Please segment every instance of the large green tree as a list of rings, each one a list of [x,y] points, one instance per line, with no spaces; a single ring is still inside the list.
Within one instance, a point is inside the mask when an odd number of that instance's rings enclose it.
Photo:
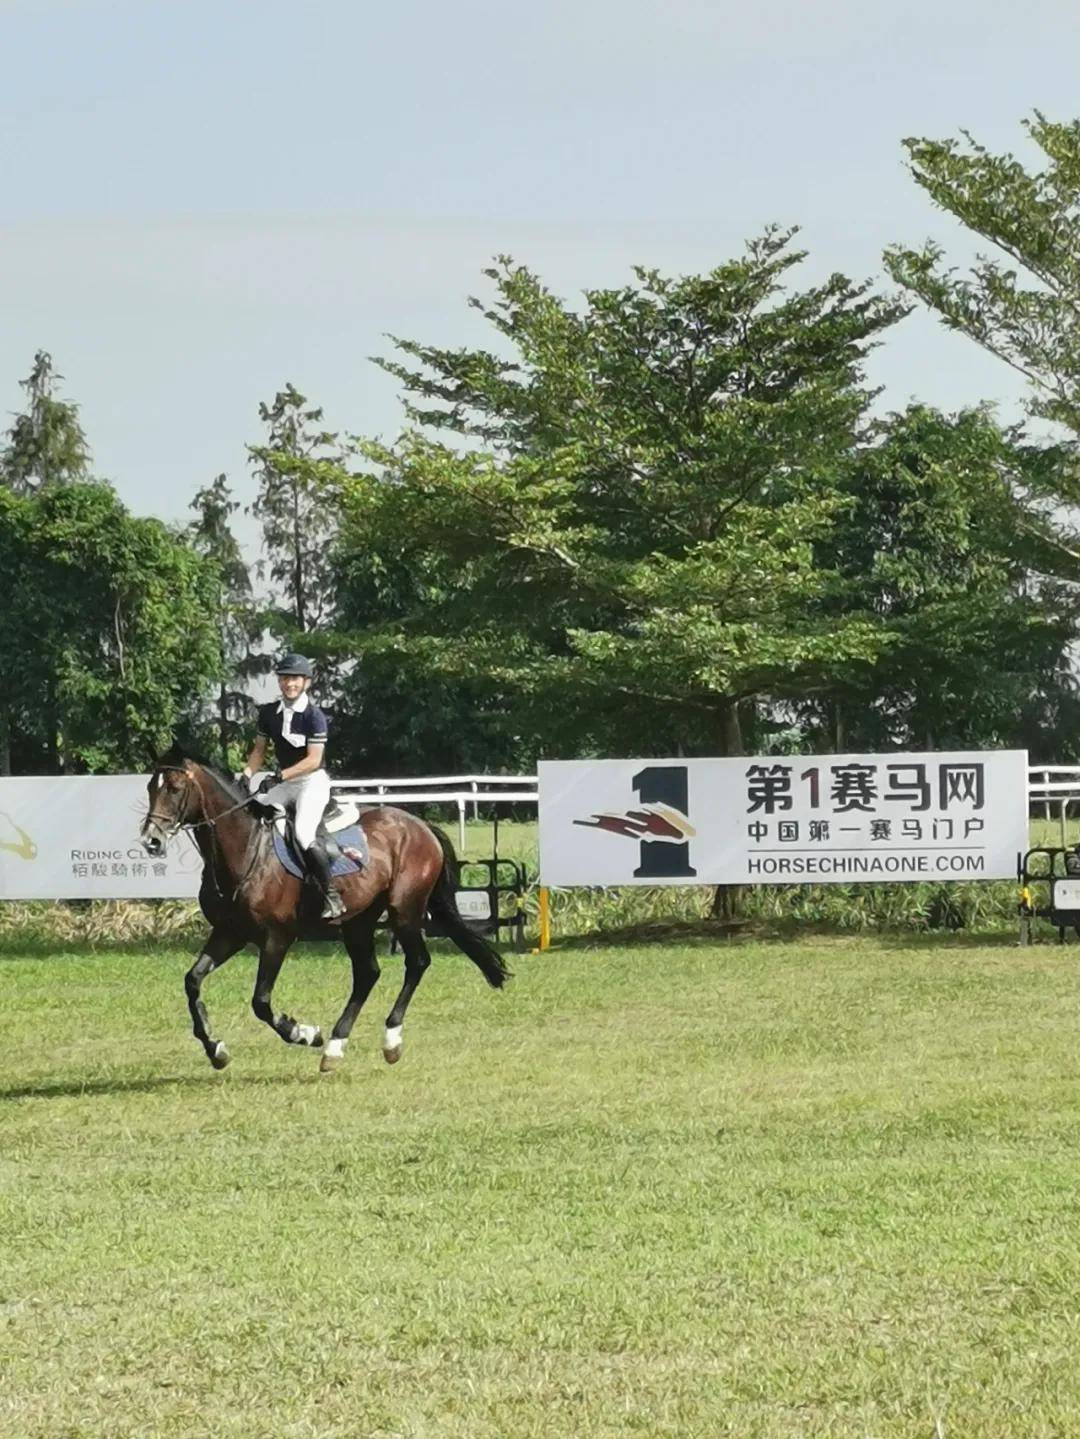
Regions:
[[[0,490],[0,561],[12,582],[0,635],[0,658],[12,727],[11,757],[21,772],[94,771],[144,767],[174,727],[199,713],[209,688],[220,680],[222,662],[214,612],[216,570],[188,542],[158,521],[131,516],[106,484],[74,483],[24,497]]]
[[[494,676],[449,674],[416,660],[406,645],[366,649],[357,663],[335,665],[334,759],[341,771],[354,775],[411,775],[505,771],[533,763],[533,752],[516,731],[502,690]],[[351,632],[363,625],[379,632],[404,620],[420,606],[433,604],[437,595],[448,595],[454,574],[433,556],[395,548],[382,554],[361,540],[334,552],[335,611],[344,633],[322,632],[311,647],[347,659],[357,651]]]
[[[481,309],[494,329],[492,349],[448,351],[404,340],[385,367],[403,383],[412,428],[395,447],[365,446],[370,468],[341,482],[344,517],[342,546],[419,577],[404,606],[382,617],[339,615],[339,626],[357,623],[350,648],[422,675],[487,684],[505,698],[508,726],[527,747],[553,753],[737,753],[750,700],[829,690],[841,675],[876,663],[889,637],[871,616],[830,612],[824,604],[832,583],[818,556],[852,503],[844,482],[872,400],[862,372],[868,348],[902,313],[901,307],[838,275],[798,291],[787,287],[801,256],[789,233],[771,229],[737,258],[704,275],[673,280],[644,268],[623,288],[589,291],[579,312],[552,295],[534,274],[504,258],[487,272],[496,296]]]
[[[15,493],[25,495],[60,484],[68,484],[89,478],[90,453],[78,416],[78,405],[59,398],[56,393],[57,382],[64,377],[55,371],[51,357],[46,351],[37,351],[30,375],[20,383],[26,394],[26,408],[16,416],[7,436],[7,443],[0,455],[0,481]]]
[[[64,377],[56,372],[51,355],[40,349],[35,355],[31,372],[20,384],[26,395],[25,407],[15,415],[0,456],[0,484],[15,495],[28,496],[58,485],[77,483],[89,477],[90,453],[75,403],[57,397],[57,384]],[[0,775],[11,773],[13,729],[18,716],[11,683],[0,698]],[[4,572],[8,594],[18,596],[27,583],[33,588],[33,579],[20,571],[21,557],[15,552],[6,544]],[[32,624],[20,637],[22,659],[19,671],[25,672],[36,664],[36,627]],[[17,602],[7,608],[6,620],[10,633],[16,632],[23,609]]]
[[[1025,377],[1029,384],[1028,403],[1031,415],[1059,426],[1056,436],[1027,442],[1022,467],[1012,469],[1013,493],[1020,499],[1012,522],[1027,567],[1027,588],[1063,615],[1071,610],[1073,590],[1080,579],[1080,541],[1072,516],[1080,495],[1080,302],[1080,121],[1058,124],[1037,113],[1024,126],[1041,158],[1026,162],[1011,154],[994,154],[965,131],[959,138],[906,140],[913,177],[935,204],[988,246],[964,272],[949,264],[942,245],[892,246],[884,257],[892,277],[937,313],[949,328],[964,334]],[[1016,722],[1030,750],[1045,754],[1048,740],[1057,754],[1076,753],[1077,696],[1068,650],[1050,645],[1041,658],[1042,680],[1016,708]],[[1041,652],[1034,642],[1030,658]]]
[[[879,424],[873,443],[862,447],[849,479],[852,503],[844,524],[831,535],[822,561],[838,576],[831,602],[838,610],[872,614],[892,639],[871,671],[852,671],[829,696],[803,707],[816,721],[809,743],[844,749],[987,747],[1027,743],[1036,713],[1075,712],[1074,686],[1069,678],[1068,649],[1077,631],[1078,598],[1073,587],[1053,579],[1062,534],[1052,518],[1034,516],[1027,505],[1031,452],[982,409],[950,417],[924,406],[915,406]]]

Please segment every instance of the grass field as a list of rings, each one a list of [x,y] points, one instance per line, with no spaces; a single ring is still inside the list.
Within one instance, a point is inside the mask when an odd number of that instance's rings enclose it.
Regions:
[[[495,994],[459,956],[439,953],[410,1013],[404,1062],[391,1070],[377,1056],[380,1028],[400,971],[391,960],[339,1075],[319,1079],[315,1052],[286,1047],[248,1012],[253,959],[239,956],[206,987],[214,1022],[235,1056],[231,1070],[214,1074],[188,1033],[181,988],[185,953],[50,953],[9,944],[0,959],[6,1018],[0,1078],[0,1434],[25,1439],[94,1436],[334,1436],[523,1439],[534,1436],[1060,1436],[1080,1434],[1080,988],[1073,949],[858,937],[817,942],[569,949],[517,960],[517,979]],[[332,949],[307,949],[289,959],[278,990],[282,1007],[325,1025],[344,999],[345,961]]]

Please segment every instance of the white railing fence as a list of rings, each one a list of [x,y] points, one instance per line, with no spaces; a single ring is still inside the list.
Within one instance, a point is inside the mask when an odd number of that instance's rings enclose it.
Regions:
[[[537,776],[470,775],[384,779],[333,780],[331,789],[335,795],[361,802],[454,806],[458,812],[459,852],[464,852],[466,841],[466,821],[468,808],[471,804],[473,818],[478,819],[480,806],[523,804],[536,806],[538,802]]]
[[[1052,810],[1056,810],[1061,825],[1061,841],[1063,846],[1067,845],[1066,834],[1069,806],[1080,801],[1080,766],[1029,766],[1028,783],[1029,814],[1034,806],[1041,806],[1044,818],[1048,820],[1052,817]]]

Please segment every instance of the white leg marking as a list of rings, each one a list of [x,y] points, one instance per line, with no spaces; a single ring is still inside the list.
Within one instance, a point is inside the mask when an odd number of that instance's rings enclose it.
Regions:
[[[403,1042],[403,1026],[387,1026],[385,1030],[384,1043],[383,1048],[387,1051],[401,1050]]]
[[[319,1027],[311,1024],[296,1024],[294,1031],[294,1042],[310,1045],[314,1042],[320,1032]]]
[[[345,1049],[348,1042],[347,1038],[332,1038],[327,1043],[325,1054],[328,1059],[340,1059],[344,1057]]]

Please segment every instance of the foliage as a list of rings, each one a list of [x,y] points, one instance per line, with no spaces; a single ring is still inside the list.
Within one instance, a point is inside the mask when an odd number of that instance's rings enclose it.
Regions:
[[[6,677],[5,700],[12,714],[19,768],[30,771],[138,769],[159,749],[173,727],[199,708],[208,683],[219,681],[222,660],[213,614],[214,568],[160,521],[131,517],[107,485],[83,483],[45,489],[30,498],[0,490],[0,562],[13,581],[0,638],[0,662]]]
[[[218,475],[210,485],[198,491],[190,507],[198,514],[187,531],[194,548],[215,566],[217,580],[214,611],[226,674],[219,686],[214,708],[219,752],[228,768],[238,756],[231,753],[244,739],[253,703],[245,685],[269,668],[270,659],[257,651],[264,630],[264,617],[255,602],[248,567],[230,527],[230,517],[240,506],[232,499],[225,475]]]
[[[350,775],[384,776],[512,771],[521,764],[532,765],[533,757],[508,720],[505,694],[494,675],[451,676],[421,665],[404,645],[365,652],[361,662],[337,666],[332,746],[335,768]],[[336,613],[343,625],[398,620],[438,593],[447,594],[451,572],[404,549],[391,564],[381,554],[366,547],[361,537],[356,545],[335,550],[333,580]],[[355,647],[348,629],[343,634],[325,630],[309,642],[309,648],[325,654],[351,657]]]
[[[321,428],[323,410],[308,406],[306,398],[289,383],[270,405],[260,404],[259,413],[269,432],[263,445],[249,447],[260,489],[251,511],[261,521],[274,599],[272,610],[279,632],[294,640],[319,627],[329,615],[331,597],[329,547],[335,530],[334,515],[318,485],[311,482],[310,465],[337,456],[337,435]]]
[[[381,613],[338,617],[360,653],[398,660],[409,675],[488,683],[507,700],[509,727],[528,748],[559,752],[738,752],[738,704],[754,696],[801,696],[877,659],[887,638],[869,616],[825,614],[829,577],[817,566],[818,549],[841,521],[849,501],[840,485],[871,400],[861,372],[868,347],[901,313],[900,307],[839,276],[793,295],[784,291],[788,273],[802,258],[787,232],[771,230],[736,259],[704,276],[672,280],[639,268],[633,286],[587,292],[584,313],[571,312],[528,271],[504,258],[488,273],[498,296],[483,312],[512,358],[398,342],[407,363],[385,362],[404,385],[413,422],[457,435],[469,447],[456,449],[413,430],[394,447],[364,446],[372,470],[344,481],[343,551],[375,555],[385,569],[403,568],[418,577],[412,592]]]
[[[852,504],[845,521],[831,536],[822,562],[838,575],[833,602],[839,612],[871,613],[891,636],[873,672],[849,676],[824,705],[802,707],[817,716],[818,729],[806,737],[809,743],[844,749],[1003,747],[1021,742],[1026,728],[1057,704],[1076,714],[1075,686],[1069,673],[1068,649],[1077,632],[1078,598],[1072,588],[1052,580],[1061,531],[1051,517],[1034,515],[1028,507],[1029,451],[981,409],[950,417],[920,405],[881,423],[874,445],[863,446],[849,477]],[[1048,731],[1032,749],[1061,754],[1065,736]]]
[[[17,416],[8,432],[8,444],[0,455],[0,483],[19,495],[27,495],[55,485],[74,483],[88,478],[90,454],[78,417],[78,406],[55,396],[56,382],[64,378],[54,370],[51,356],[46,351],[37,351],[30,376],[20,383],[27,393],[27,409]]]
[[[918,251],[898,245],[886,251],[885,262],[893,277],[940,315],[948,327],[966,334],[1025,376],[1032,386],[1031,409],[1035,415],[1057,422],[1080,438],[1080,312],[1075,299],[1080,291],[1080,121],[1053,123],[1038,113],[1024,127],[1045,158],[1045,168],[1033,173],[1011,154],[993,155],[965,131],[962,140],[909,139],[905,142],[915,180],[940,207],[998,250],[999,256],[981,254],[966,277],[945,266],[943,247],[930,242]],[[1074,502],[1080,498],[1080,477],[1068,449],[1060,453],[1048,452],[1043,481],[1048,492]]]

